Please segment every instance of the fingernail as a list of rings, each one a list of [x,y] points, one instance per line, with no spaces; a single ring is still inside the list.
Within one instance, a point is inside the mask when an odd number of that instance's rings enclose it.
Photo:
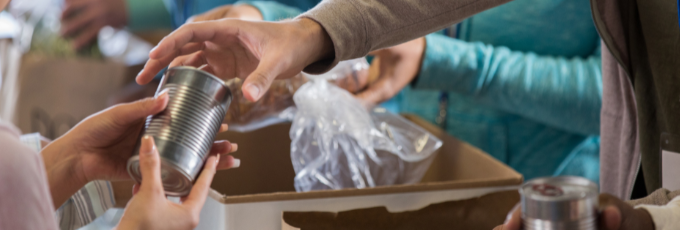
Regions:
[[[238,168],[240,167],[240,163],[241,163],[240,159],[235,158],[234,157],[233,162],[232,168]]]
[[[169,89],[165,88],[167,89],[164,89],[159,93],[155,96],[156,99],[163,98],[167,97]]]
[[[246,91],[254,98],[259,98],[260,88],[252,84],[248,84],[246,87]]]
[[[238,144],[236,143],[231,143],[231,152],[236,152],[238,149]]]
[[[145,154],[150,155],[154,151],[155,147],[153,140],[153,138],[149,135],[144,135],[142,138],[142,144],[140,150],[140,154]]]
[[[215,162],[215,168],[219,162],[220,158],[220,154],[217,154]]]

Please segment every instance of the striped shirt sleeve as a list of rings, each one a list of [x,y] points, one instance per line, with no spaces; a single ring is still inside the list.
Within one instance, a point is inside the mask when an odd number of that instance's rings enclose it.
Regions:
[[[115,205],[115,201],[112,187],[110,182],[106,181],[92,181],[77,192],[56,211],[55,215],[61,230],[68,230],[77,229],[90,223],[100,216],[104,214],[107,210]],[[34,133],[21,136],[20,141],[32,149],[37,153],[41,151],[41,137],[39,133]]]

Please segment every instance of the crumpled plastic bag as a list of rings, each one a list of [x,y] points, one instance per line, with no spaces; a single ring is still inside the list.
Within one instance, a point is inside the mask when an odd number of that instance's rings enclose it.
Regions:
[[[360,74],[366,74],[370,64],[363,58],[358,58],[341,62],[331,70],[321,75],[311,75],[302,73],[292,78],[274,81],[269,89],[261,99],[255,102],[251,102],[244,98],[241,88],[244,81],[238,78],[229,80],[225,82],[232,91],[233,99],[225,119],[231,131],[242,132],[247,132],[278,123],[292,121],[295,112],[294,105],[293,96],[300,87],[310,79],[324,79],[332,82],[346,78],[351,78],[351,82],[356,82]]]
[[[420,127],[401,117],[379,108],[369,111],[354,97],[347,91],[336,86],[323,79],[314,79],[299,88],[293,97],[297,110],[290,130],[291,144],[291,159],[296,173],[295,186],[297,191],[301,191],[370,187],[399,184],[410,184],[419,182],[433,159],[432,153],[443,145],[440,140]]]

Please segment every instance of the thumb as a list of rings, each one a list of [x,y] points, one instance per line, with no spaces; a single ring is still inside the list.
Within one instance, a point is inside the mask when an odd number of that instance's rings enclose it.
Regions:
[[[159,155],[155,146],[154,137],[146,135],[142,138],[139,153],[139,159],[140,169],[142,176],[142,183],[141,187],[139,191],[144,193],[144,191],[148,192],[164,194],[163,186],[162,184],[160,172],[160,159]]]
[[[254,102],[260,99],[269,88],[274,80],[280,75],[282,71],[278,70],[277,66],[272,61],[262,60],[257,67],[245,80],[242,87],[242,90],[244,94],[244,97],[250,101]]]
[[[156,114],[164,110],[168,103],[169,97],[166,89],[155,97],[142,99],[137,101],[116,106],[111,109],[110,113],[113,118],[113,120],[118,122],[118,124],[124,125],[132,123],[137,121],[150,115]]]

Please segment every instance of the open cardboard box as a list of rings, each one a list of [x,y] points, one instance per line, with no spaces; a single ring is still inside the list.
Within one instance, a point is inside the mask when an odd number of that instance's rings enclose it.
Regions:
[[[489,229],[503,221],[507,213],[519,199],[516,189],[523,179],[520,174],[482,151],[447,134],[435,126],[415,116],[405,115],[405,117],[440,138],[445,144],[433,155],[434,161],[419,184],[387,186],[363,189],[350,189],[306,192],[300,193],[296,192],[293,185],[294,173],[290,158],[289,124],[279,124],[248,133],[237,133],[229,132],[219,135],[217,139],[226,139],[239,144],[239,151],[233,155],[242,161],[240,168],[218,172],[212,184],[211,196],[201,213],[201,221],[197,229],[361,229],[355,226],[363,226],[367,229],[393,229],[392,224],[402,223],[407,228],[435,229],[439,227],[467,229]]]

